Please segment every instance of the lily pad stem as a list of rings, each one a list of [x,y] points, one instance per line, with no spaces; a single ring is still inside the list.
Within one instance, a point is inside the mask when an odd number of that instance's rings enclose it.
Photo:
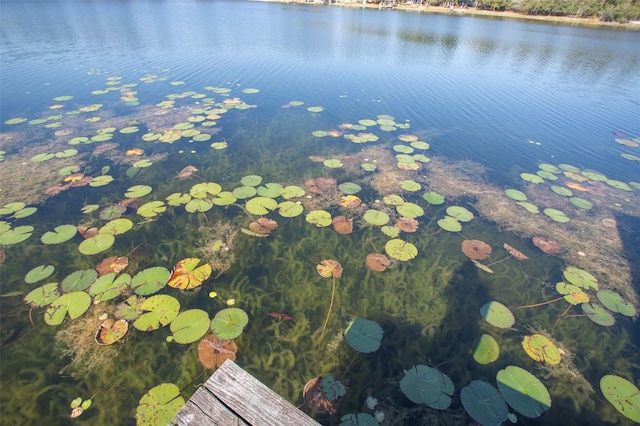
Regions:
[[[513,255],[509,255],[509,256],[497,261],[491,263],[487,265],[488,267],[494,265],[498,263],[500,263],[509,259],[512,257],[513,257]]]
[[[331,313],[334,300],[335,291],[336,285],[336,279],[337,278],[333,277],[333,281],[331,299],[329,308],[321,331],[320,340],[322,339]]]
[[[552,327],[552,333],[555,328],[555,327],[562,318],[564,318],[569,311],[573,305],[570,304],[561,315],[557,318]]]
[[[548,301],[535,304],[527,305],[525,305],[512,308],[514,309],[520,309],[536,307],[541,306],[559,301],[563,299],[563,297],[561,297]]]

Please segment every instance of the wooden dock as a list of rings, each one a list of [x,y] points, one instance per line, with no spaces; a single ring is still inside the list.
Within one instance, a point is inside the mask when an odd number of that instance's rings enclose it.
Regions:
[[[218,425],[222,426],[241,425],[279,426],[286,425],[304,426],[309,425],[319,426],[318,423],[245,371],[231,360],[226,360],[193,395],[173,420],[178,425]]]

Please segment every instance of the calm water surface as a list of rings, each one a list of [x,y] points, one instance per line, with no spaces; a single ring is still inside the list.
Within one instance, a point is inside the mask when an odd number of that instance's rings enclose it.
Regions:
[[[15,219],[10,212],[0,218],[12,226],[33,225],[35,234],[24,242],[3,246],[7,259],[0,269],[2,301],[2,419],[17,424],[70,424],[69,404],[74,397],[93,398],[93,406],[74,422],[89,424],[133,424],[138,400],[152,387],[165,382],[176,383],[187,399],[210,372],[197,363],[197,343],[183,345],[167,342],[168,326],[148,334],[131,328],[124,340],[116,344],[119,355],[88,373],[72,375],[55,342],[56,332],[70,324],[52,327],[43,322],[44,307],[29,311],[20,297],[36,287],[23,281],[25,273],[39,264],[53,264],[57,270],[49,281],[59,281],[75,270],[94,267],[104,257],[132,252],[129,274],[157,265],[170,269],[180,259],[199,256],[203,228],[224,221],[246,228],[248,217],[239,207],[216,207],[206,214],[186,214],[183,207],[170,207],[166,213],[116,238],[115,247],[91,257],[77,252],[80,237],[59,245],[42,246],[39,236],[62,223],[104,225],[97,213],[82,214],[82,206],[117,204],[131,185],[150,185],[154,192],[141,201],[162,200],[172,192],[186,192],[199,180],[174,179],[182,167],[195,164],[202,179],[219,183],[226,192],[238,188],[243,175],[261,175],[264,182],[304,186],[305,179],[322,176],[362,183],[361,199],[372,208],[385,194],[358,167],[362,155],[393,155],[398,134],[414,134],[431,145],[426,154],[452,162],[470,160],[485,167],[492,188],[522,188],[521,172],[537,173],[540,163],[594,170],[624,184],[640,182],[638,162],[620,155],[640,156],[640,149],[614,140],[640,138],[640,33],[427,14],[252,2],[4,2],[0,3],[1,109],[3,162],[0,166],[0,206],[18,200],[39,208],[33,216]],[[551,394],[552,408],[537,421],[518,416],[524,424],[631,424],[602,397],[597,381],[605,374],[618,374],[638,384],[637,324],[617,314],[615,327],[603,328],[582,317],[564,319],[551,329],[568,304],[519,310],[513,330],[500,330],[484,323],[477,310],[488,300],[499,300],[511,307],[554,299],[554,284],[562,279],[564,259],[543,254],[526,239],[502,230],[479,215],[463,227],[464,236],[437,231],[447,205],[471,205],[472,200],[448,200],[443,206],[429,206],[421,196],[429,186],[429,171],[405,176],[423,184],[420,192],[404,191],[403,197],[426,208],[418,233],[400,235],[418,247],[419,257],[380,274],[367,270],[364,255],[382,250],[388,238],[361,218],[364,210],[346,213],[355,217],[356,233],[347,236],[306,224],[303,215],[289,220],[271,212],[280,225],[271,237],[255,239],[239,232],[234,243],[236,261],[228,272],[206,282],[199,294],[183,294],[172,288],[161,291],[179,298],[182,309],[201,308],[212,316],[232,297],[251,319],[238,343],[238,363],[295,404],[302,405],[301,388],[313,377],[332,374],[346,383],[349,390],[333,422],[348,413],[373,412],[365,407],[366,396],[377,396],[390,424],[434,423],[466,424],[471,421],[460,405],[460,389],[476,378],[495,384],[495,372],[513,363],[540,377]],[[82,172],[96,176],[108,165],[115,181],[103,187],[74,188],[42,201],[8,194],[8,181],[30,182],[28,167],[43,167],[28,161],[34,154],[76,148]],[[416,364],[436,365],[452,378],[456,389],[451,407],[443,413],[426,407],[417,409],[397,387],[404,371]],[[173,143],[145,142],[140,137],[147,132],[161,132],[186,119],[189,109],[206,108],[236,96],[251,108],[229,111],[210,128],[198,127],[213,135],[207,143],[184,138]],[[523,353],[520,341],[530,329],[547,331],[574,355],[572,373],[540,367]],[[493,276],[479,271],[459,252],[462,238],[486,240],[497,254],[505,240],[528,254],[530,264],[497,263]],[[376,320],[384,329],[382,348],[374,354],[358,355],[341,340],[341,332],[356,316]],[[315,137],[310,133],[381,116],[389,115],[406,129],[366,128],[380,137],[376,143],[354,144],[343,138]],[[114,133],[120,155],[100,156],[92,150],[100,144],[66,144],[73,136],[93,136],[102,127],[122,128],[138,124],[140,133]],[[324,339],[319,335],[329,304],[332,283],[316,274],[315,263],[330,258],[343,263],[332,314]],[[626,194],[597,203],[596,221],[607,207],[632,219],[639,214],[637,185]],[[479,365],[471,355],[480,334],[490,334],[501,344],[501,357],[493,364]],[[133,162],[123,151],[139,146],[154,163],[134,177],[125,174]],[[310,154],[342,158],[347,166],[336,170],[308,160]],[[632,230],[621,254],[631,261],[638,257],[638,239]],[[173,93],[176,107],[159,116],[156,105]],[[277,321],[265,314],[275,311],[293,315],[295,322]],[[7,124],[13,118],[50,118],[46,122]],[[37,194],[61,180],[37,180]],[[103,104],[96,112],[67,113],[95,103]],[[8,167],[20,155],[27,169]],[[137,223],[145,220],[130,209],[125,216]],[[229,143],[225,150],[211,149],[214,141]],[[308,106],[323,106],[322,113],[307,112]],[[334,203],[331,215],[345,214]],[[115,93],[93,93],[114,86]],[[53,99],[64,95],[74,96],[65,102]],[[54,132],[72,129],[70,136]],[[583,381],[570,379],[576,371]],[[207,297],[215,289],[218,299]]]

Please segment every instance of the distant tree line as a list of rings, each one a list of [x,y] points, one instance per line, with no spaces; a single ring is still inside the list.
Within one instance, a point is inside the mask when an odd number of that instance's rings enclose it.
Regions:
[[[586,18],[596,17],[602,21],[624,23],[640,19],[640,0],[466,0],[408,0],[414,2],[436,6],[447,6],[451,5],[473,7],[480,9],[499,11],[511,11],[531,15],[564,16]],[[377,3],[381,0],[372,0]]]

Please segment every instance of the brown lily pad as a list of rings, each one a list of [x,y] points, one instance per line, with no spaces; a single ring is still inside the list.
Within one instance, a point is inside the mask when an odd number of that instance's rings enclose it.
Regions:
[[[271,231],[277,228],[278,225],[276,221],[266,218],[260,218],[255,221],[249,224],[249,229],[254,232],[258,234],[265,235],[270,234]]]
[[[562,247],[559,241],[550,238],[539,236],[534,236],[532,241],[534,245],[544,252],[548,254],[560,254],[562,251]]]
[[[97,227],[91,227],[84,225],[79,225],[78,224],[77,229],[81,236],[85,239],[87,239],[95,236],[98,235],[99,231]]]
[[[337,216],[332,219],[332,223],[335,231],[340,234],[351,234],[353,231],[353,219],[349,218],[342,216]]]
[[[395,226],[402,231],[409,233],[413,233],[418,229],[419,223],[416,219],[412,218],[405,217],[401,217],[396,221]]]
[[[479,240],[464,240],[461,245],[463,254],[470,259],[475,260],[481,260],[485,259],[489,257],[492,251],[491,246],[484,242]]]
[[[198,361],[207,369],[218,368],[225,360],[229,359],[233,361],[236,359],[237,346],[233,340],[220,339],[215,334],[211,334],[201,340],[198,345]]]
[[[96,266],[96,270],[100,276],[113,272],[117,274],[124,270],[128,265],[128,260],[127,256],[118,257],[116,256],[112,256],[107,258],[102,261]]]
[[[521,252],[509,245],[505,243],[504,242],[503,247],[503,248],[508,251],[510,255],[519,260],[526,260],[529,258]]]
[[[377,272],[381,272],[385,270],[389,266],[391,262],[389,258],[383,254],[377,253],[369,253],[366,258],[366,265],[372,270]]]

